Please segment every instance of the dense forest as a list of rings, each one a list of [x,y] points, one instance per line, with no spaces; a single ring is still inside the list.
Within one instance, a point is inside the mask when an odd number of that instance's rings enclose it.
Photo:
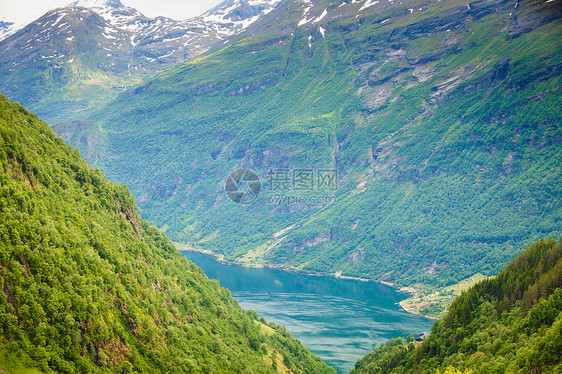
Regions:
[[[97,170],[89,168],[76,150],[64,144],[45,123],[16,103],[12,103],[0,94],[0,288],[0,372],[21,372],[68,373],[229,373],[236,372],[259,373],[291,372],[296,373],[332,373],[336,372],[309,352],[283,328],[259,318],[254,311],[243,311],[227,290],[210,280],[192,263],[183,258],[166,237],[139,217],[134,199],[126,186],[110,182]]]
[[[534,243],[517,257],[495,278],[481,281],[455,299],[444,318],[435,324],[430,335],[421,343],[415,343],[412,335],[405,340],[401,338],[388,341],[356,363],[352,374],[377,373],[470,373],[562,373],[562,242],[551,239]]]

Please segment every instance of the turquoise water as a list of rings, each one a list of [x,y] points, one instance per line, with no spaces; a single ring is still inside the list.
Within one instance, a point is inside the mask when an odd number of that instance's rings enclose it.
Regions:
[[[228,288],[244,309],[252,309],[267,320],[283,325],[313,353],[319,356],[340,373],[349,373],[357,360],[388,339],[412,334],[428,333],[434,321],[412,315],[401,310],[397,303],[407,297],[388,286],[375,283],[304,275],[269,268],[247,268],[221,264],[212,256],[195,252],[181,252],[186,257],[203,269],[209,278],[217,279],[223,287]]]

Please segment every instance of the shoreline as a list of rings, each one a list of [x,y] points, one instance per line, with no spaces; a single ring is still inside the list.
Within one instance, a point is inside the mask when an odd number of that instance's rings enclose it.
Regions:
[[[216,258],[217,262],[229,266],[235,266],[247,268],[266,268],[280,270],[295,273],[300,275],[320,277],[325,277],[337,279],[351,280],[365,282],[383,284],[396,289],[401,292],[398,288],[387,282],[383,282],[369,279],[332,274],[309,273],[290,268],[280,265],[273,265],[247,264],[230,262],[224,259],[224,256],[216,253],[210,250],[195,248],[191,247],[187,248],[179,248],[177,243],[173,243],[176,245],[176,249],[181,252],[196,252],[210,255]]]
[[[407,299],[402,301],[401,300],[398,304],[401,308],[401,309],[408,313],[421,317],[431,320],[437,321],[441,319],[440,318],[429,316],[421,314],[420,313],[413,310],[408,310],[403,304],[404,301],[409,300]]]
[[[358,281],[368,283],[375,283],[384,285],[392,288],[401,293],[407,293],[411,294],[408,298],[397,303],[401,310],[413,315],[436,321],[440,319],[438,318],[424,315],[412,310],[407,309],[403,304],[403,302],[411,298],[415,297],[418,291],[411,287],[404,287],[400,288],[389,282],[381,281],[370,279],[333,274],[306,273],[298,270],[279,265],[267,265],[251,264],[233,263],[225,260],[223,255],[218,254],[210,250],[197,248],[178,243],[173,243],[177,250],[181,252],[197,252],[213,256],[221,264],[229,266],[236,266],[248,268],[266,268],[280,270],[295,273],[300,275],[322,277],[338,279]]]

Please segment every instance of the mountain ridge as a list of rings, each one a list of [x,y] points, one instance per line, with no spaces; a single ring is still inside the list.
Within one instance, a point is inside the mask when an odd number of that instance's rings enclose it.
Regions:
[[[237,0],[224,2],[202,16],[180,21],[165,17],[148,18],[137,10],[118,1],[77,1],[68,6],[51,10],[35,21],[0,41],[0,49],[7,50],[0,59],[0,91],[29,107],[51,123],[70,120],[81,113],[110,100],[119,92],[156,72],[220,46],[230,37],[236,34],[269,11],[277,4],[277,0],[252,1]]]

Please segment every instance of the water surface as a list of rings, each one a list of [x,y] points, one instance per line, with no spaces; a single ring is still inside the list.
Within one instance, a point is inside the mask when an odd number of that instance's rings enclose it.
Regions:
[[[408,296],[390,287],[376,283],[305,275],[270,268],[247,268],[222,264],[210,255],[194,252],[181,252],[185,256],[204,270],[208,277],[219,280],[222,287],[228,288],[244,309],[252,309],[267,320],[284,326],[312,352],[320,357],[340,373],[348,373],[353,367],[356,361],[386,340],[411,334],[428,333],[434,322],[402,311],[397,303]]]

